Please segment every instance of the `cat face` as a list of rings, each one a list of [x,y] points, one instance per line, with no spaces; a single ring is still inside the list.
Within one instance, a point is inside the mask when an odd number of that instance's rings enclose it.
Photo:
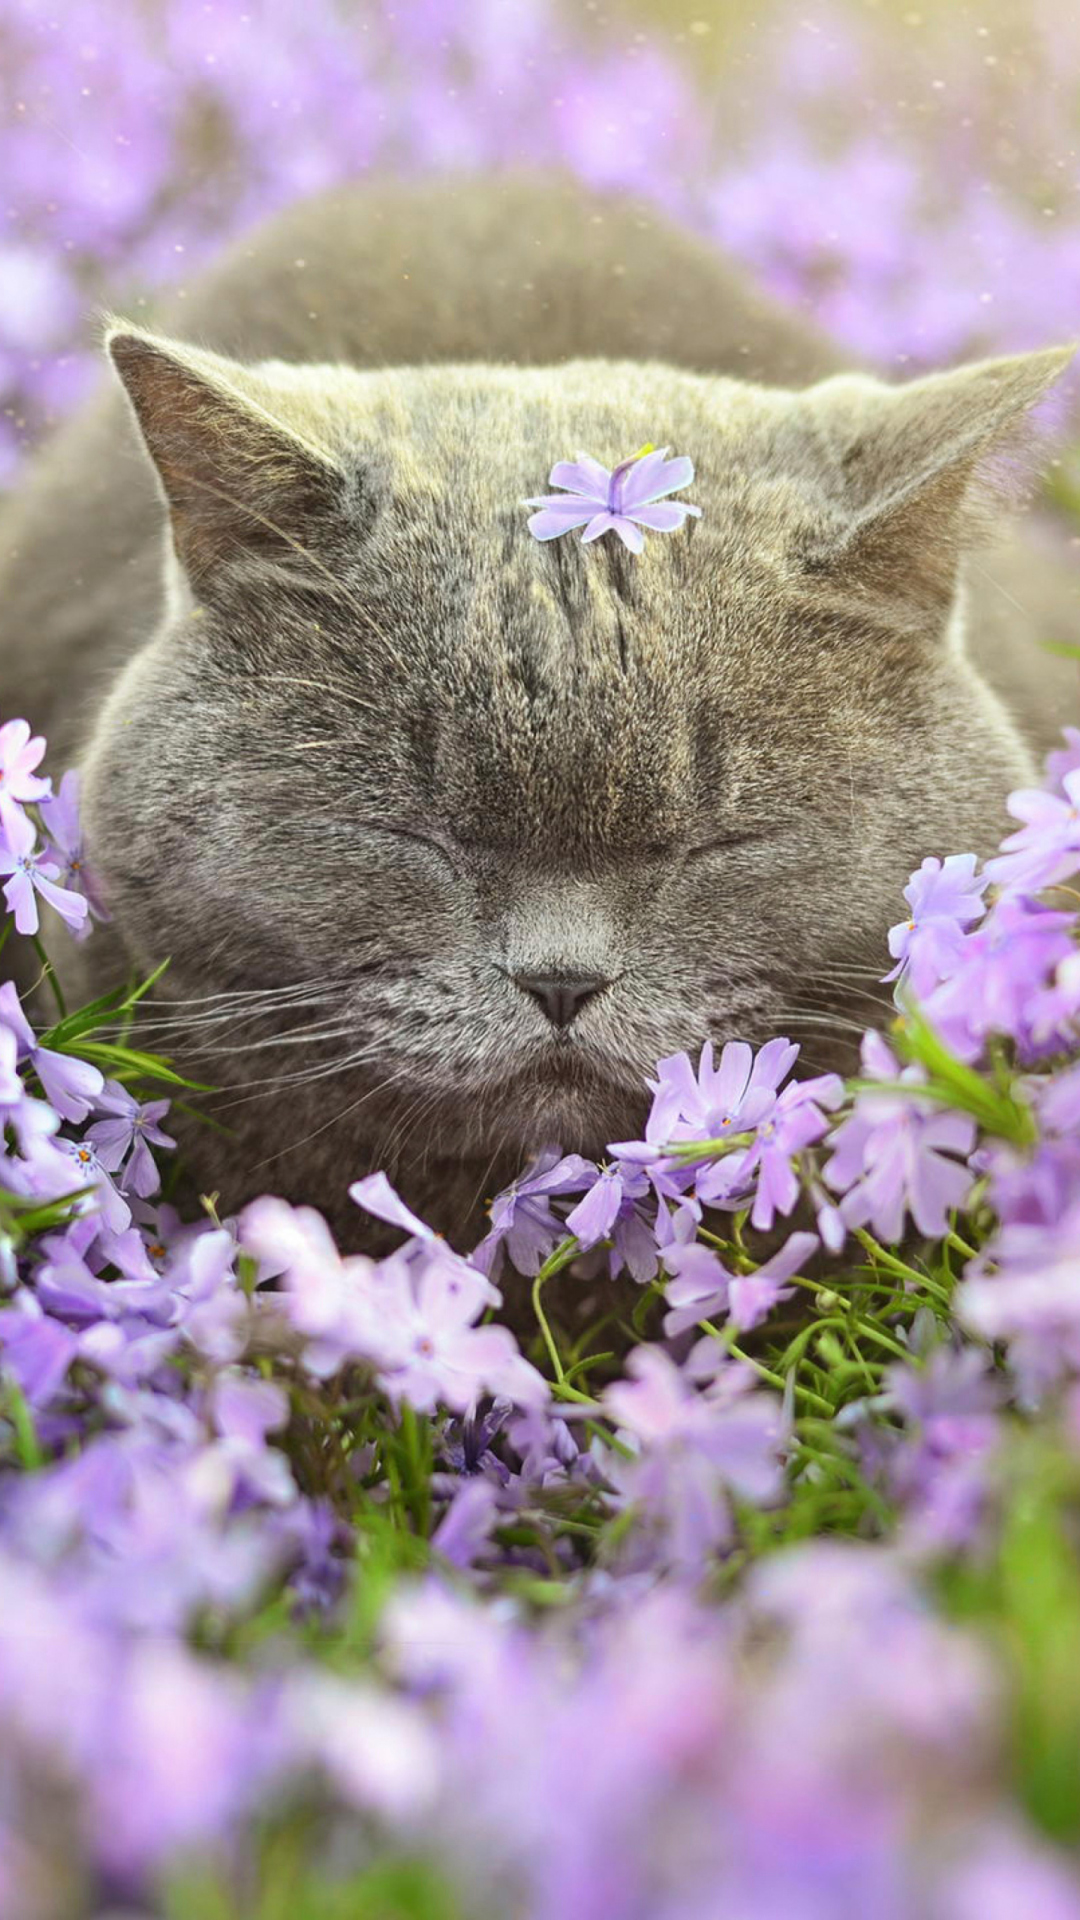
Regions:
[[[660,1056],[715,1040],[792,1031],[815,1066],[832,1063],[876,973],[906,874],[924,856],[996,842],[1004,793],[1030,770],[1009,722],[963,657],[954,609],[981,459],[1064,364],[1053,354],[989,364],[892,390],[864,378],[834,380],[796,396],[639,364],[582,362],[546,371],[451,367],[372,373],[266,364],[256,370],[126,330],[110,342],[170,507],[170,611],[162,630],[127,671],[103,712],[88,766],[88,823],[105,890],[128,951],[144,967],[171,955],[170,994],[240,1012],[258,1041],[215,1062],[215,1079],[268,1101],[287,1131],[296,1089],[322,1082],[344,1134],[423,1151],[517,1154],[550,1139],[596,1151],[640,1122],[645,1076]],[[649,439],[694,457],[700,519],[630,555],[614,539],[534,541],[522,501],[581,446],[609,466]]]

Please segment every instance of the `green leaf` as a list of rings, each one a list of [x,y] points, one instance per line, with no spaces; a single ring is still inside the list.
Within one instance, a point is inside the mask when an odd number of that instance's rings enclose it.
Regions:
[[[974,1117],[984,1131],[1022,1146],[1032,1145],[1036,1137],[1035,1121],[1029,1105],[989,1081],[985,1076],[953,1055],[926,1017],[914,1005],[906,1007],[893,1029],[894,1044],[905,1060],[922,1065],[931,1077],[925,1085],[917,1088],[887,1083],[856,1082],[860,1090],[872,1090],[875,1085],[911,1095],[924,1096]]]
[[[124,1046],[101,1042],[92,1042],[81,1046],[80,1052],[83,1059],[108,1069],[114,1074],[162,1082],[200,1093],[216,1091],[211,1085],[194,1081],[179,1074],[161,1057]]]

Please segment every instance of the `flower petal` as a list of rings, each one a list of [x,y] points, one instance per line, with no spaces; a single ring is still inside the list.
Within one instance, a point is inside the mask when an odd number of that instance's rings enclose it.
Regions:
[[[611,475],[610,471],[586,454],[579,453],[573,462],[559,461],[552,467],[549,477],[549,485],[567,488],[588,497],[595,498],[598,504],[607,505]]]
[[[627,475],[623,483],[622,502],[624,510],[654,502],[691,484],[694,478],[694,462],[688,457],[684,456],[669,460],[652,454],[639,462]]]
[[[531,498],[522,502],[522,504],[552,512],[565,514],[571,517],[578,516],[585,520],[598,510],[606,510],[606,500],[591,500],[581,496],[564,493]]]
[[[572,516],[561,515],[549,510],[545,510],[532,514],[528,521],[528,529],[535,539],[542,542],[557,538],[579,526],[585,525],[592,517],[591,510]]]
[[[675,531],[683,525],[690,510],[685,504],[669,502],[626,509],[627,515],[637,524],[654,531]]]

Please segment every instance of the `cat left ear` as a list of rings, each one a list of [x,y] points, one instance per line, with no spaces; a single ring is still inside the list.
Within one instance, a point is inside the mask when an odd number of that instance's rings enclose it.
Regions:
[[[219,577],[253,560],[297,566],[309,544],[311,534],[339,502],[344,488],[344,473],[305,431],[276,415],[272,384],[258,373],[219,355],[120,324],[108,328],[107,350],[126,392],[167,501],[176,554],[195,590],[205,594]]]
[[[1069,347],[980,362],[893,388],[865,376],[840,376],[822,383],[805,394],[803,419],[814,435],[816,474],[827,495],[832,523],[806,559],[815,575],[834,573],[855,589],[902,597],[916,612],[941,614],[952,604],[961,556],[985,529],[985,522],[1016,475],[1017,431],[1026,415],[1070,364],[1076,349]]]

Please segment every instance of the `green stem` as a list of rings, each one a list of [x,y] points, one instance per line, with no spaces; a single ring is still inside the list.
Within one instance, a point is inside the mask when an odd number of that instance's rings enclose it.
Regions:
[[[786,1384],[784,1379],[748,1354],[736,1344],[730,1332],[723,1331],[710,1322],[702,1320],[699,1325],[702,1330],[718,1341],[731,1356],[751,1368],[753,1372],[780,1392],[784,1392]],[[828,1401],[808,1389],[801,1387],[796,1383],[794,1389],[796,1396],[801,1398],[831,1419],[835,1410]]]
[[[30,938],[41,963],[44,976],[48,979],[61,1020],[66,1017],[67,1010],[63,994],[53,966],[47,954],[39,933]]]
[[[408,1401],[402,1400],[400,1413],[401,1427],[410,1473],[410,1484],[404,1489],[420,1538],[426,1538],[429,1530],[430,1514],[430,1480],[416,1415]]]
[[[562,1388],[565,1384],[565,1371],[554,1336],[542,1305],[541,1296],[545,1284],[575,1257],[579,1249],[577,1240],[572,1237],[556,1248],[540,1268],[534,1280],[531,1294],[533,1310],[553,1368],[556,1381]],[[578,1394],[572,1389],[568,1389],[563,1397],[571,1397],[588,1402],[590,1397]]]
[[[959,1234],[952,1230],[945,1237],[945,1244],[957,1251],[967,1259],[973,1260],[978,1258],[977,1251],[970,1246]]]
[[[847,1316],[831,1315],[816,1322],[809,1330],[811,1334],[815,1331],[822,1331],[832,1328],[841,1333],[854,1344],[860,1335],[881,1346],[904,1361],[911,1361],[910,1351],[873,1323],[860,1316]],[[866,1362],[864,1356],[857,1354],[857,1364],[865,1368]]]
[[[18,1459],[24,1470],[31,1471],[38,1469],[44,1464],[45,1456],[39,1440],[31,1411],[23,1394],[13,1381],[9,1381],[5,1396],[5,1409],[12,1426]]]
[[[888,1271],[915,1282],[918,1286],[936,1294],[944,1302],[949,1301],[947,1292],[928,1276],[909,1266],[887,1251],[863,1229],[855,1228],[855,1237],[872,1259]]]

